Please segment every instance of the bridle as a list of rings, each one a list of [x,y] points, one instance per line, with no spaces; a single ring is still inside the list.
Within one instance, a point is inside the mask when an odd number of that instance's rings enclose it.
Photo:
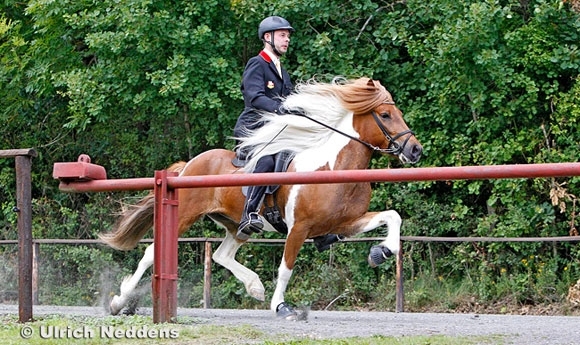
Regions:
[[[386,149],[377,148],[376,150],[383,153],[391,154],[397,156],[401,154],[410,138],[414,136],[414,132],[409,129],[397,134],[394,137],[390,135],[385,127],[381,122],[378,115],[375,110],[372,110],[371,113],[377,125],[382,132],[385,137],[389,140],[389,144]],[[402,144],[400,144],[395,140],[409,134]],[[384,101],[383,104],[395,105],[395,102],[391,101]]]
[[[371,114],[377,125],[383,134],[389,141],[388,147],[384,149],[371,144],[328,125],[305,114],[300,114],[304,117],[324,127],[360,143],[364,145],[372,150],[397,156],[403,152],[404,148],[409,140],[415,133],[411,130],[406,130],[394,136],[390,135],[384,125],[382,124],[376,111],[372,110]],[[401,145],[395,141],[405,135],[409,135],[408,136]],[[395,103],[391,101],[384,101],[383,104],[395,105]]]

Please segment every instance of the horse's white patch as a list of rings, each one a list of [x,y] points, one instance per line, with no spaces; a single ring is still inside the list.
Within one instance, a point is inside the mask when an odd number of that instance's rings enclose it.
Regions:
[[[329,138],[327,142],[320,146],[311,148],[298,153],[293,160],[296,172],[304,172],[315,171],[328,164],[331,170],[334,168],[338,155],[343,148],[349,143],[351,139],[339,133],[333,133]],[[286,221],[290,232],[293,227],[295,221],[294,212],[299,192],[303,185],[295,185],[291,187],[285,209]],[[355,137],[360,137],[354,129],[352,125],[353,119],[353,114],[349,112],[338,124],[336,128],[343,132]]]
[[[294,225],[295,221],[295,217],[294,212],[296,205],[297,198],[300,189],[303,185],[292,185],[285,208],[285,221],[287,225],[288,229],[288,236],[290,233]]]
[[[235,256],[242,243],[237,241],[230,232],[226,232],[226,236],[218,248],[213,254],[212,257],[214,261],[231,271],[237,279],[244,283],[246,290],[250,296],[262,301],[265,299],[264,293],[265,291],[264,287],[258,275],[254,272],[241,264],[235,260]]]
[[[351,139],[335,131],[323,145],[305,150],[297,154],[294,160],[296,171],[302,172],[305,171],[315,171],[327,164],[328,164],[331,170],[334,168],[338,155],[343,148],[349,143]],[[359,134],[353,129],[353,115],[352,112],[345,116],[336,127],[340,131],[354,137],[359,137]]]
[[[399,229],[401,225],[402,221],[401,217],[395,210],[389,210],[378,213],[366,224],[362,230],[362,232],[367,232],[381,226],[386,225],[391,228]]]

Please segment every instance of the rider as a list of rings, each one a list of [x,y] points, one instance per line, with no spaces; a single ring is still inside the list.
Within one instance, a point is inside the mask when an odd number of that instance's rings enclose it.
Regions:
[[[258,28],[258,38],[264,42],[263,48],[258,55],[248,59],[242,78],[241,89],[243,95],[245,108],[238,118],[234,131],[234,137],[246,137],[246,129],[255,130],[263,125],[259,111],[266,111],[283,115],[287,113],[281,103],[281,98],[288,96],[293,90],[293,85],[288,72],[280,65],[280,59],[288,50],[291,35],[295,30],[286,19],[278,16],[270,16],[261,21]],[[248,239],[252,233],[260,233],[264,226],[262,220],[258,215],[267,186],[249,186],[242,216],[236,237],[242,240]],[[275,161],[273,154],[259,159],[253,172],[258,173],[274,171]],[[331,234],[322,236],[313,239],[318,250],[322,251],[329,248],[331,244],[341,239],[336,235]]]

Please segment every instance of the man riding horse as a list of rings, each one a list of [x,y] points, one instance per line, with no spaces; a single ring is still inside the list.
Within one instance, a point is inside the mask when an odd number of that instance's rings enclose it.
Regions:
[[[258,36],[264,43],[263,48],[258,55],[251,58],[247,63],[242,77],[241,88],[245,107],[238,119],[234,131],[234,136],[239,138],[246,137],[248,130],[255,130],[263,125],[260,110],[283,115],[288,112],[281,105],[282,99],[292,93],[293,85],[289,73],[280,65],[280,59],[288,50],[291,35],[295,30],[286,19],[278,16],[271,16],[264,19],[258,27]],[[261,233],[264,225],[259,213],[268,186],[248,186],[242,217],[236,237],[241,240],[246,240],[254,233]],[[256,173],[275,172],[276,158],[273,154],[260,158],[252,172]],[[329,249],[331,244],[341,239],[341,237],[333,234],[313,238],[318,251]],[[246,158],[244,153],[238,150],[237,156],[238,163]]]

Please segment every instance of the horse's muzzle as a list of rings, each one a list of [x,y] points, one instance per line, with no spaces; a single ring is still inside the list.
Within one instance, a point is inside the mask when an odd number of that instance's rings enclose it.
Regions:
[[[417,163],[420,159],[422,154],[422,146],[417,143],[413,143],[409,145],[405,145],[403,151],[399,154],[399,158],[402,163],[407,164],[413,164]]]

